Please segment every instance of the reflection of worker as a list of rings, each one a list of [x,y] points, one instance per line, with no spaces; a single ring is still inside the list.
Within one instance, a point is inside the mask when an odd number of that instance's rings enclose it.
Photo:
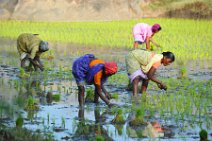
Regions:
[[[134,96],[137,95],[138,89],[138,83],[141,81],[143,81],[142,86],[142,92],[145,92],[147,89],[147,85],[148,87],[149,80],[151,80],[157,84],[160,89],[167,89],[166,85],[164,84],[155,77],[155,73],[158,67],[159,67],[163,64],[165,66],[169,65],[170,63],[174,62],[175,58],[174,54],[171,52],[164,52],[161,54],[155,54],[152,52],[144,50],[132,50],[126,57],[126,65],[128,73],[129,78],[131,82],[133,85],[133,94]]]
[[[105,122],[106,118],[103,114],[105,113],[100,114],[100,110],[99,108],[95,108],[94,110],[95,124],[93,124],[86,122],[84,112],[85,112],[83,108],[80,108],[78,112],[78,116],[79,122],[77,123],[77,127],[74,134],[73,133],[72,139],[75,140],[88,140],[89,137],[89,140],[97,140],[96,137],[99,136],[103,137],[105,141],[106,140],[109,141],[113,141],[113,140],[108,134],[108,130],[105,130],[101,123],[101,122]]]
[[[48,46],[48,42],[42,41],[42,40],[38,38],[36,34],[26,33],[20,34],[17,40],[17,47],[21,60],[21,67],[26,68],[27,68],[27,66],[26,64],[28,60],[30,63],[30,67],[32,64],[35,70],[36,72],[39,67],[43,72],[44,68],[44,67],[40,60],[40,57],[41,53],[42,53],[49,50]]]
[[[139,43],[140,44],[146,43],[146,49],[150,50],[150,42],[151,42],[157,46],[158,48],[160,45],[154,42],[152,38],[154,35],[155,34],[161,30],[161,26],[159,24],[155,24],[152,26],[149,25],[145,23],[139,23],[137,24],[133,27],[133,29],[134,43],[134,47],[135,49],[138,48]]]
[[[145,133],[142,135],[149,137],[155,137],[153,138],[161,137],[165,137],[172,138],[170,137],[174,136],[174,132],[170,129],[166,127],[162,127],[159,122],[155,121],[150,123],[148,122],[146,127],[145,128],[143,133]]]
[[[95,86],[95,95],[94,102],[97,103],[98,103],[99,96],[108,106],[112,106],[112,105],[109,100],[110,99],[110,95],[109,94],[106,90],[103,85],[108,77],[116,73],[118,69],[117,64],[114,62],[105,62],[101,60],[94,58],[96,57],[92,54],[87,54],[83,56],[82,56],[76,60],[75,61],[73,64],[72,72],[78,86],[78,99],[80,107],[82,107],[84,104],[84,96],[85,90],[84,86],[86,83],[89,84],[94,84]],[[102,95],[102,92],[104,92],[105,96]]]

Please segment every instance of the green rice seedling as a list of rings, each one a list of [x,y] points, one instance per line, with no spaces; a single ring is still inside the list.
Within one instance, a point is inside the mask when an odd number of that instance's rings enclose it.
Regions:
[[[52,135],[51,135],[48,133],[41,133],[38,131],[32,132],[32,131],[25,128],[18,128],[18,130],[15,126],[15,128],[5,128],[0,131],[1,133],[0,139],[1,141],[8,140],[16,140],[33,141],[53,141],[55,140]]]
[[[117,134],[121,136],[122,134],[123,136],[123,127],[125,126],[121,125],[115,125],[116,131],[119,133]]]
[[[123,115],[123,113],[122,109],[118,109],[117,113],[115,117],[112,121],[113,124],[124,124],[125,122]]]
[[[111,95],[111,98],[114,99],[119,99],[119,97],[118,93],[115,93]]]
[[[24,120],[23,120],[22,116],[19,116],[16,120],[16,127],[18,128],[22,128],[23,124],[24,124]]]
[[[52,118],[52,123],[54,127],[55,125],[55,118]]]
[[[65,130],[66,123],[65,118],[63,116],[61,120],[62,120],[62,126]]]
[[[91,88],[86,90],[86,94],[85,101],[88,102],[93,102],[94,100],[94,90]]]
[[[23,68],[19,68],[20,72],[19,77],[20,75],[20,77],[25,79],[30,77],[31,76],[27,73],[25,71]]]
[[[27,104],[25,108],[27,109],[25,110],[32,110],[33,111],[34,110],[38,110],[39,108],[35,103],[35,102],[32,96],[29,96],[27,100]]]
[[[200,141],[208,141],[208,134],[206,130],[202,129],[199,133],[200,139]]]
[[[52,97],[53,100],[57,102],[61,101],[60,100],[61,94],[53,94]]]
[[[104,137],[99,135],[97,136],[96,137],[96,141],[105,141]]]
[[[47,116],[47,120],[48,126],[50,121],[50,116],[48,112]]]
[[[146,125],[147,124],[144,120],[145,109],[143,105],[142,107],[136,108],[135,118],[129,122],[129,125],[133,127],[135,126]]]
[[[72,43],[87,46],[95,46],[111,48],[132,48],[133,38],[131,32],[132,28],[134,24],[140,22],[140,19],[136,20],[119,21],[103,22],[50,22],[43,22],[15,21],[11,20],[7,21],[1,21],[0,24],[1,27],[0,32],[0,36],[3,37],[17,38],[17,37],[22,31],[21,27],[25,27],[25,31],[39,32],[42,39],[50,41],[57,42]],[[207,58],[211,59],[211,50],[209,49],[210,45],[209,39],[211,39],[211,34],[208,33],[206,36],[199,37],[198,35],[204,35],[206,30],[207,32],[209,27],[210,29],[211,21],[200,20],[176,19],[153,19],[142,19],[142,22],[152,24],[156,22],[160,22],[163,26],[166,29],[171,27],[171,30],[165,30],[158,35],[153,38],[157,41],[158,39],[163,45],[163,51],[170,50],[175,53],[177,58],[183,60],[192,60],[203,59]],[[55,54],[52,50],[48,51],[49,55]],[[46,27],[47,23],[49,26],[44,31],[41,27]],[[76,52],[76,56],[80,54],[79,52]],[[182,24],[187,26],[181,26]],[[98,39],[96,36],[98,33]],[[73,32],[68,32],[71,30]],[[198,29],[195,28],[198,27]]]
[[[180,70],[180,78],[182,79],[183,78],[187,78],[187,73],[186,75],[187,71],[186,67],[182,67]]]
[[[36,81],[36,85],[35,83],[37,89],[38,87],[39,89],[39,81]]]

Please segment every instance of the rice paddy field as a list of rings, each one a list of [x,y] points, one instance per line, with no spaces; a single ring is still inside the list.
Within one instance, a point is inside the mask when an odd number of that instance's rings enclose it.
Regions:
[[[5,140],[5,130],[8,130],[7,138],[11,140],[17,140],[24,135],[27,140],[58,140],[109,141],[166,140],[164,141],[195,140],[200,140],[207,136],[208,140],[212,140],[212,47],[212,21],[208,20],[166,19],[141,19],[137,20],[101,22],[40,22],[18,21],[0,21],[0,122],[0,140]],[[154,40],[162,46],[158,49],[152,45],[152,51],[159,53],[165,51],[172,51],[176,56],[176,61],[171,65],[167,67],[161,67],[157,72],[158,78],[164,82],[168,87],[168,91],[163,91],[158,89],[155,83],[151,81],[146,94],[139,94],[137,98],[132,97],[132,91],[127,90],[128,80],[125,64],[125,57],[129,51],[133,49],[133,39],[131,31],[134,24],[139,22],[143,22],[151,24],[160,23],[162,27],[162,31],[155,35]],[[86,86],[86,104],[85,108],[80,110],[78,105],[77,86],[72,75],[72,63],[78,57],[87,53],[93,53],[99,58],[109,61],[117,61],[119,69],[117,74],[109,78],[105,86],[112,95],[112,102],[119,105],[109,109],[102,100],[97,106],[91,102],[93,98],[93,86],[90,85]],[[50,50],[41,56],[45,66],[45,71],[41,72],[32,72],[28,73],[20,68],[20,62],[16,44],[16,39],[20,33],[37,33],[41,39],[49,41],[50,45]],[[164,132],[156,132],[152,125],[155,123],[159,124]]]

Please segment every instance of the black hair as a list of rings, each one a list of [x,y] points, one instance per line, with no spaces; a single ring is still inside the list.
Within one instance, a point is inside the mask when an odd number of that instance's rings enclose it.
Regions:
[[[171,52],[167,51],[169,52],[163,52],[162,55],[167,58],[170,59],[171,59],[172,62],[176,61],[175,60],[175,55]]]

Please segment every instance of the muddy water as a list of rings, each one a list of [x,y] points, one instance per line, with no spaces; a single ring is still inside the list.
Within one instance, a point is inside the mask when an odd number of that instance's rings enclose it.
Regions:
[[[115,116],[112,110],[107,108],[107,106],[100,100],[100,104],[96,105],[92,103],[87,103],[84,109],[80,110],[78,106],[77,91],[76,85],[71,75],[71,66],[74,59],[79,56],[86,53],[94,53],[100,58],[107,60],[114,60],[118,62],[120,68],[119,70],[119,74],[125,74],[124,58],[128,51],[124,49],[114,49],[108,48],[107,50],[97,47],[84,47],[75,45],[54,43],[50,44],[54,51],[54,59],[50,60],[44,57],[43,60],[50,69],[44,73],[34,73],[28,78],[20,78],[20,73],[18,68],[19,64],[18,55],[16,51],[15,41],[7,39],[0,39],[1,44],[0,63],[0,99],[9,103],[13,110],[13,114],[4,111],[1,120],[4,124],[11,127],[15,126],[15,120],[19,114],[22,114],[24,121],[24,127],[34,131],[37,130],[53,135],[58,140],[90,140],[95,139],[94,136],[101,135],[107,140],[128,140],[167,140],[199,140],[199,135],[200,127],[199,123],[191,124],[189,120],[181,121],[177,123],[172,119],[161,119],[159,114],[155,114],[151,119],[146,118],[150,121],[156,121],[163,127],[168,129],[171,133],[168,135],[165,133],[159,137],[152,138],[151,136],[143,137],[139,136],[138,131],[147,129],[147,125],[137,128],[133,128],[129,126],[129,122],[131,115],[130,111],[132,103],[131,92],[126,90],[127,81],[121,84],[116,82],[110,84],[106,84],[106,88],[112,93],[118,93],[119,99],[112,99],[111,102],[116,103],[126,111],[124,115],[125,123],[121,125],[115,125],[111,122]],[[201,63],[197,63],[194,61],[191,68],[188,63],[187,76],[192,79],[199,80],[203,79],[209,81],[212,79],[212,69],[210,65],[206,60]],[[165,78],[173,77],[177,79],[179,72],[179,67],[177,64],[167,68],[162,67],[158,72],[158,76]],[[36,104],[40,110],[32,111],[25,109],[27,100],[30,95],[34,98]],[[52,95],[60,94],[60,100],[55,100],[47,97],[49,91]],[[149,88],[149,94],[160,93],[161,91]],[[210,127],[208,130],[209,135],[209,139],[212,139],[212,130]],[[206,128],[206,122],[201,123],[202,128]],[[94,87],[92,86],[87,86],[87,89]]]

